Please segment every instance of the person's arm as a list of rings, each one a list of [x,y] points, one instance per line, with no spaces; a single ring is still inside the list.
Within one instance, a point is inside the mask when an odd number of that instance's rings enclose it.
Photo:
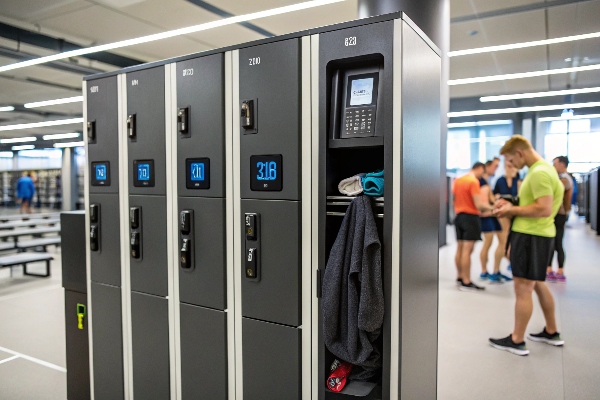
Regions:
[[[532,204],[525,206],[514,206],[508,202],[504,202],[495,210],[494,214],[499,217],[513,217],[536,218],[543,218],[552,216],[553,195],[537,198]]]
[[[569,214],[571,208],[573,189],[573,184],[571,181],[571,186],[568,190],[566,188],[569,184],[569,180],[566,178],[561,178],[560,180],[565,187],[565,191],[563,198],[563,206],[566,212],[566,214]]]
[[[471,191],[472,196],[474,204],[477,209],[482,212],[491,211],[493,211],[494,207],[488,204],[484,201],[482,199],[481,190],[484,188],[480,188],[482,189],[475,192],[476,191]],[[488,185],[488,189],[489,191],[489,187]]]
[[[493,207],[489,207],[484,209],[483,207],[487,205],[489,206],[491,194],[490,187],[489,185],[485,185],[480,188],[480,192],[479,199],[481,204],[475,203],[476,207],[482,212],[481,217],[487,217],[492,216]]]

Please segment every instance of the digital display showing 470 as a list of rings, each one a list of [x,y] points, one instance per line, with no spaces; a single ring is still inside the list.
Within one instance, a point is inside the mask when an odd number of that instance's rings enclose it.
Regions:
[[[283,175],[282,170],[282,155],[254,155],[250,157],[251,191],[282,191],[282,179]]]

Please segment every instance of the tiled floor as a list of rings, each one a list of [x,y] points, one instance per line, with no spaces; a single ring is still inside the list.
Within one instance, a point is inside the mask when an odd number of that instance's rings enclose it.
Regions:
[[[559,326],[563,338],[566,342],[564,348],[557,348],[539,343],[528,342],[527,346],[531,352],[526,358],[493,349],[487,343],[488,337],[503,337],[512,331],[514,312],[514,292],[511,284],[489,285],[484,293],[459,292],[455,285],[456,274],[453,257],[456,248],[453,243],[440,250],[440,285],[438,383],[438,396],[439,400],[496,399],[566,399],[571,400],[600,399],[600,364],[597,359],[600,354],[600,343],[598,336],[600,329],[600,238],[581,221],[571,217],[565,236],[565,247],[567,254],[565,272],[568,278],[568,284],[549,284],[555,296]],[[539,305],[535,297],[534,313],[527,332],[542,330],[545,323]],[[473,255],[472,277],[478,276],[480,269],[478,245]],[[453,231],[449,230],[449,239],[454,237]]]
[[[454,284],[455,272],[453,259],[455,247],[452,243],[440,250],[439,370],[438,395],[439,400],[552,399],[584,400],[600,398],[600,343],[597,339],[600,326],[600,240],[582,221],[570,220],[566,235],[568,281],[567,285],[551,284],[556,297],[559,325],[566,344],[563,349],[537,343],[527,343],[531,353],[528,357],[519,357],[493,349],[487,343],[487,337],[507,335],[512,330],[514,297],[512,286],[508,284],[495,286],[487,285],[486,293],[466,293],[458,291]],[[8,270],[0,270],[0,399],[49,400],[66,398],[64,323],[64,293],[61,287],[60,248],[52,265],[52,277],[48,279],[25,277],[17,266],[11,279]],[[530,326],[530,332],[543,328],[543,319],[537,303]],[[473,277],[480,271],[477,252],[473,258]],[[449,237],[453,238],[453,231],[449,229]],[[41,263],[37,268],[44,269]]]

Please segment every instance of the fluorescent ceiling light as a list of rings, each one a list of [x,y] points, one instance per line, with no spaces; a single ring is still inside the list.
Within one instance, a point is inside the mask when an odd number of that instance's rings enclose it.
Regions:
[[[19,145],[17,146],[12,146],[12,150],[14,151],[23,150],[27,150],[34,149],[35,147],[35,145]]]
[[[582,114],[580,115],[575,115],[568,117],[547,117],[539,118],[538,121],[543,122],[553,121],[566,120],[590,119],[595,118],[600,118],[600,114]]]
[[[64,104],[78,102],[83,102],[83,96],[74,96],[76,97],[63,98],[51,100],[42,101],[23,104],[25,108],[34,108],[55,105]]]
[[[0,158],[12,158],[13,156],[13,152],[11,151],[0,151]]]
[[[526,93],[505,95],[487,96],[481,97],[480,100],[482,102],[487,102],[508,100],[547,97],[563,95],[575,94],[590,93],[600,92],[600,87],[591,87],[593,88],[571,89],[552,91],[540,92]]]
[[[454,117],[460,117],[484,115],[504,114],[511,113],[532,112],[554,110],[562,110],[566,108],[576,109],[577,108],[598,107],[600,106],[600,102],[589,102],[587,103],[565,104],[559,105],[537,106],[508,108],[500,109],[478,110],[454,112],[450,112],[446,115],[451,118]]]
[[[466,55],[508,50],[531,47],[574,41],[600,37],[600,32],[578,35],[549,39],[511,44],[468,49],[448,52],[448,56],[451,57]]]
[[[0,112],[7,112],[14,111],[14,107],[12,106],[3,106],[5,107],[0,107]]]
[[[2,144],[11,143],[16,143],[33,142],[37,140],[37,138],[35,137],[22,137],[20,138],[16,138],[0,139],[0,143]]]
[[[80,146],[84,146],[84,142],[83,141],[80,141],[76,142],[59,143],[55,143],[53,146],[56,148],[76,147]]]
[[[464,84],[477,83],[525,78],[532,77],[543,76],[575,72],[595,70],[600,69],[600,64],[595,64],[593,65],[555,69],[550,70],[534,71],[522,73],[516,73],[470,78],[457,79],[448,81],[448,85],[460,85]]]
[[[83,118],[70,118],[72,119],[67,119],[48,121],[41,122],[20,124],[12,125],[0,126],[0,131],[7,131],[34,128],[53,126],[66,125],[70,124],[83,123]]]
[[[447,126],[448,128],[471,127],[480,126],[503,125],[507,125],[512,123],[512,120],[494,120],[492,121],[480,121],[472,122],[452,123],[448,123]]]
[[[247,21],[293,12],[325,5],[341,2],[347,0],[313,0],[300,3],[242,15],[222,19],[189,27],[182,28],[126,40],[95,46],[64,52],[53,55],[41,57],[34,59],[10,64],[0,67],[0,72],[36,65],[63,59],[87,54],[115,49],[164,39],[198,32]]]
[[[80,132],[72,132],[72,133],[52,134],[42,136],[43,140],[54,140],[59,139],[76,138],[80,136]]]

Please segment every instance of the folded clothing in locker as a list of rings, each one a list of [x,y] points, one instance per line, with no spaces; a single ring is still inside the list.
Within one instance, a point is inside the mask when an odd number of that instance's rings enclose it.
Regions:
[[[338,185],[338,189],[342,195],[355,196],[364,192],[364,194],[375,197],[381,197],[384,193],[384,170],[380,171],[367,173],[361,173],[342,180]]]
[[[360,368],[354,368],[349,379],[366,380],[373,377],[381,365],[380,351],[373,343],[379,337],[383,321],[384,309],[381,262],[381,245],[372,210],[371,200],[365,196],[359,196],[352,201],[347,210],[338,234],[331,251],[324,275],[322,300],[324,341],[327,348],[333,355]]]

